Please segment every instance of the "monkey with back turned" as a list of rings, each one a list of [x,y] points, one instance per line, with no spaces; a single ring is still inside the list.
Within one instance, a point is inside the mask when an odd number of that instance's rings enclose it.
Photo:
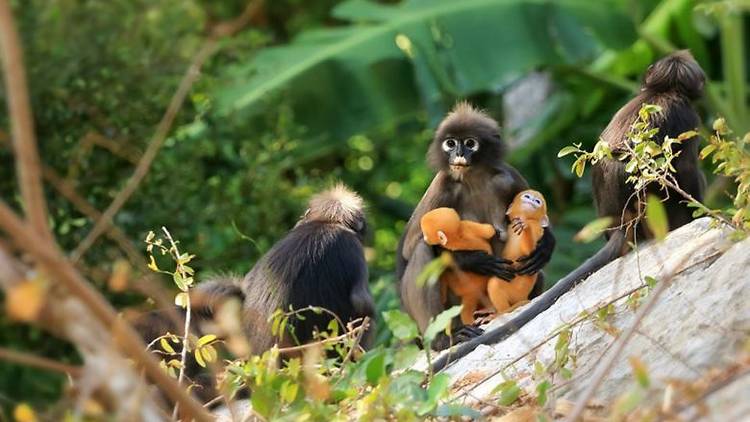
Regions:
[[[323,308],[335,314],[344,324],[365,317],[370,317],[370,327],[360,342],[365,349],[371,347],[374,339],[375,305],[368,286],[368,269],[365,261],[363,243],[367,228],[363,200],[341,184],[312,197],[306,212],[293,228],[264,255],[244,278],[223,277],[199,283],[191,295],[193,329],[200,335],[202,323],[212,322],[218,309],[228,300],[239,300],[243,304],[242,325],[252,353],[258,355],[278,343],[281,347],[307,343],[314,339],[314,333],[325,331],[332,317],[329,313],[304,312],[304,319],[291,317],[288,324],[290,330],[280,339],[272,335],[268,319],[277,309],[287,312],[290,308],[297,310],[311,306]],[[144,314],[133,323],[147,343],[168,332],[179,333],[184,322],[169,317],[166,310]],[[204,401],[216,396],[214,376],[198,366],[191,354],[188,358],[187,375],[200,387],[192,390]]]
[[[649,238],[651,234],[644,230],[631,230],[620,224],[622,216],[633,218],[639,214],[634,196],[634,187],[626,182],[625,164],[615,158],[600,161],[593,169],[592,178],[594,201],[600,217],[612,217],[616,224],[608,234],[608,241],[597,253],[557,283],[511,321],[461,345],[449,355],[438,359],[433,366],[432,370],[440,370],[451,360],[456,360],[469,353],[480,344],[494,344],[506,338],[549,307],[563,294],[591,274],[628,251],[628,240]],[[659,129],[657,136],[675,138],[684,132],[696,129],[700,123],[700,118],[690,103],[702,95],[705,79],[704,72],[688,51],[682,50],[665,57],[650,66],[645,73],[639,94],[620,109],[601,134],[601,139],[609,145],[615,155],[625,144],[629,128],[636,119],[643,104],[655,104],[661,106],[662,111],[652,116],[651,127]],[[680,154],[674,159],[675,176],[680,187],[699,201],[703,198],[705,179],[699,167],[698,154],[700,138],[694,137],[675,146],[674,151]],[[665,192],[655,187],[647,187],[649,192],[663,199],[667,211],[669,228],[673,230],[693,220],[692,212],[680,195],[671,191]]]
[[[428,160],[437,173],[408,222],[397,249],[396,273],[403,307],[424,331],[432,318],[447,308],[441,300],[440,285],[419,287],[415,281],[424,268],[439,252],[424,242],[419,223],[424,214],[436,208],[446,207],[455,209],[463,219],[492,225],[504,230],[506,207],[518,193],[528,188],[528,184],[518,172],[504,161],[505,150],[496,121],[467,103],[461,102],[453,109],[438,127],[428,153]],[[499,258],[503,243],[499,238],[493,239],[493,255],[480,251],[452,251],[452,259],[460,270],[510,280],[517,274],[536,274],[550,259],[555,243],[551,230],[545,227],[543,236],[533,253],[521,260],[521,266],[516,269],[510,261]],[[480,335],[483,331],[477,327],[462,325],[457,318],[454,322],[454,339],[462,340]],[[431,346],[436,349],[448,347],[453,339],[441,335]],[[540,276],[532,296],[541,293],[544,278]],[[459,300],[453,296],[450,304],[460,304]]]

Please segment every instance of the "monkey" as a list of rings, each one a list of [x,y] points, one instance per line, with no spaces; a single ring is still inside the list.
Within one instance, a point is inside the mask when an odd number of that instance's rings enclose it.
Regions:
[[[293,229],[261,258],[242,281],[242,290],[245,296],[243,318],[247,328],[247,337],[254,352],[259,353],[272,347],[277,341],[272,334],[268,316],[278,309],[283,311],[298,310],[311,306],[323,308],[335,314],[343,324],[367,316],[370,320],[370,327],[362,338],[361,346],[368,349],[374,341],[375,306],[368,284],[368,268],[365,260],[363,243],[367,232],[367,225],[362,198],[342,185],[338,185],[311,198],[307,211]],[[282,339],[282,346],[294,345],[291,341],[303,344],[313,340],[313,333],[325,331],[333,317],[327,313],[305,312],[303,318],[290,318],[289,325],[291,332]]]
[[[437,208],[423,215],[420,222],[425,242],[430,245],[438,245],[450,251],[461,250],[482,250],[488,254],[492,252],[489,240],[496,236],[496,229],[491,225],[461,220],[457,212],[451,208]],[[441,290],[441,299],[445,304],[447,297],[448,289],[461,299],[462,309],[460,316],[462,324],[469,325],[475,323],[474,314],[480,303],[487,305],[489,301],[487,297],[487,291],[488,277],[472,273],[463,272],[455,268],[449,268],[440,276]]]
[[[505,228],[505,208],[516,194],[528,188],[527,182],[513,167],[504,162],[505,146],[500,137],[499,126],[495,120],[466,102],[459,102],[438,126],[428,152],[428,161],[437,173],[407,223],[397,248],[396,259],[396,275],[402,307],[417,323],[423,333],[432,318],[447,308],[442,302],[439,285],[419,287],[415,280],[425,267],[440,251],[424,242],[419,223],[424,214],[435,208],[446,207],[455,209],[463,219]],[[492,242],[494,255],[482,251],[454,251],[450,253],[459,270],[509,280],[517,274],[531,274],[539,272],[549,260],[555,245],[554,236],[548,226],[534,252],[521,260],[520,268],[513,268],[512,263],[497,256],[502,249],[502,240],[496,237]],[[459,319],[454,319],[452,331],[456,340],[460,341],[480,335],[483,331],[477,327],[462,325]],[[449,346],[453,339],[441,334],[429,347],[440,350]],[[540,276],[532,296],[541,293],[544,278]],[[457,304],[457,298],[451,298],[451,304]]]
[[[267,252],[244,277],[219,277],[199,283],[190,296],[193,320],[197,323],[190,325],[197,335],[201,335],[203,322],[212,322],[218,309],[228,300],[239,300],[242,304],[241,319],[243,331],[252,353],[259,355],[276,344],[283,347],[307,343],[314,339],[314,333],[325,331],[333,316],[328,313],[304,312],[303,318],[289,317],[289,331],[280,339],[272,335],[269,317],[277,310],[300,310],[309,306],[324,308],[334,314],[344,324],[363,317],[370,317],[370,326],[360,341],[360,346],[368,350],[374,342],[375,305],[368,284],[368,270],[365,259],[363,243],[368,231],[363,200],[357,194],[340,184],[312,197],[304,214],[292,229]],[[184,322],[184,311],[178,308],[179,318],[170,318],[165,310],[153,311],[138,318],[134,324],[146,342],[150,342],[167,332],[180,333]],[[194,390],[198,396],[205,401],[217,395],[214,377],[198,366],[191,355],[185,372],[200,388]]]
[[[516,195],[506,213],[511,226],[502,254],[503,258],[513,261],[532,252],[544,232],[544,228],[549,226],[546,202],[542,194],[534,190],[526,190]],[[509,283],[496,278],[491,278],[488,282],[487,289],[490,300],[497,313],[502,313],[527,300],[536,283],[538,275],[534,274],[525,275],[517,274]]]
[[[601,138],[615,153],[624,146],[629,128],[636,119],[643,103],[662,106],[662,111],[651,118],[651,127],[659,129],[657,136],[674,138],[687,131],[695,129],[700,125],[700,117],[690,102],[701,98],[706,75],[687,49],[669,55],[650,65],[643,78],[640,92],[617,112],[602,133]],[[452,360],[457,360],[469,353],[480,344],[493,344],[505,339],[539,314],[549,308],[561,296],[591,274],[629,251],[628,240],[639,237],[647,239],[652,235],[645,230],[634,231],[618,225],[607,232],[607,243],[594,255],[558,282],[511,321],[463,344],[450,354],[439,359],[433,364],[432,370],[437,371],[443,368]],[[637,204],[633,203],[634,188],[626,182],[627,176],[622,162],[614,158],[600,161],[593,167],[592,180],[594,201],[599,217],[613,217],[617,223],[624,216],[638,216]],[[674,151],[679,153],[673,164],[679,186],[697,200],[702,200],[705,189],[705,179],[699,167],[698,154],[700,139],[696,136],[677,145]],[[647,187],[648,191],[665,200],[669,226],[673,230],[693,220],[691,211],[676,192],[669,191],[665,192],[654,187]]]

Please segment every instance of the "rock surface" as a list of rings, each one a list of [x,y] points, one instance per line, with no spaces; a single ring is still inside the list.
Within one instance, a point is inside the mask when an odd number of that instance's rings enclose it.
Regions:
[[[505,380],[515,380],[532,397],[536,397],[536,387],[545,377],[553,382],[548,406],[576,400],[591,383],[596,368],[611,351],[617,337],[636,322],[635,317],[640,307],[632,308],[633,292],[644,284],[644,277],[651,276],[659,283],[670,283],[643,319],[593,396],[596,403],[611,404],[628,391],[638,390],[630,358],[635,358],[645,366],[651,384],[640,392],[645,397],[638,406],[662,406],[667,393],[674,400],[680,400],[681,382],[694,383],[710,371],[721,372],[742,358],[746,359],[750,320],[750,239],[737,243],[731,242],[727,231],[711,228],[710,219],[700,219],[672,233],[661,243],[642,245],[638,250],[610,264],[580,284],[546,311],[503,342],[492,346],[482,346],[447,369],[454,382],[455,396],[464,398],[467,402],[490,396],[493,389]],[[699,416],[701,420],[733,421],[750,420],[750,375],[744,375],[711,394],[705,399],[710,413]],[[566,324],[570,324],[570,345],[567,349],[572,359],[565,365],[573,377],[566,381],[559,370],[551,370],[555,375],[534,375],[537,360],[547,368],[556,358],[557,331]],[[593,312],[609,303],[613,304],[606,318],[580,318],[583,311]],[[640,288],[642,307],[657,289]],[[489,329],[504,322],[512,314],[490,323]],[[691,416],[691,408],[683,411],[683,416]]]

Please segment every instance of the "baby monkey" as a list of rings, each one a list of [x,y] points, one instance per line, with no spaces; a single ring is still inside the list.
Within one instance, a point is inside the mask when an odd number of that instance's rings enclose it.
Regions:
[[[481,250],[491,255],[492,252],[490,241],[496,234],[495,228],[491,225],[462,220],[457,212],[453,208],[435,208],[427,213],[420,219],[420,226],[422,230],[425,242],[431,245],[439,245],[445,249],[452,251],[465,250]],[[462,324],[469,325],[474,323],[474,314],[480,303],[488,307],[487,292],[488,276],[462,271],[455,266],[452,266],[440,276],[441,290],[441,299],[444,304],[447,300],[448,288],[461,299],[462,308],[461,315]],[[499,279],[500,284],[506,282]]]
[[[545,199],[540,192],[533,190],[524,190],[516,195],[506,213],[510,227],[507,240],[501,256],[507,260],[514,261],[531,253],[542,236],[544,228],[549,226]],[[496,278],[491,278],[488,282],[487,289],[490,300],[498,313],[506,312],[516,305],[526,301],[537,280],[537,274],[530,275],[517,275],[509,282]]]

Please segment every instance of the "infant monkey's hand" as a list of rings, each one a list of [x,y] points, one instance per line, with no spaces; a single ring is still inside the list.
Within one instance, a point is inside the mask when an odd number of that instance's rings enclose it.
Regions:
[[[518,218],[513,218],[511,222],[511,228],[516,235],[520,235],[526,227],[522,219]]]

